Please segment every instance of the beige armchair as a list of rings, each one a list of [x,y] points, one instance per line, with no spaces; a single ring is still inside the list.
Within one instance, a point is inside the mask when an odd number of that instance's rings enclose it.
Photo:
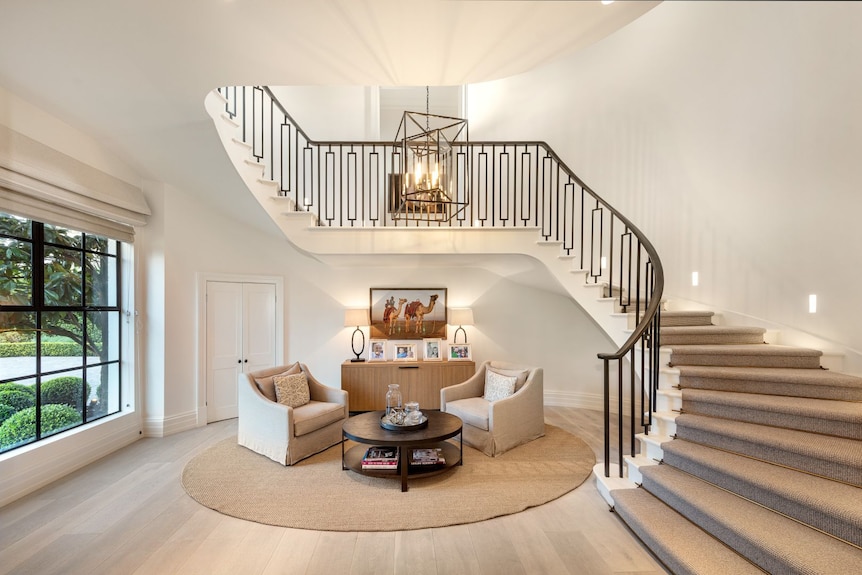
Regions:
[[[326,386],[315,379],[304,364],[297,363],[291,366],[279,366],[240,375],[238,389],[238,443],[283,465],[290,465],[340,442],[342,438],[342,424],[349,416],[348,395],[346,391]],[[295,408],[276,402],[273,380],[276,375],[299,373],[304,372],[308,381],[310,400],[307,404]]]
[[[464,442],[492,457],[544,435],[543,384],[543,369],[497,361],[485,361],[475,374],[463,383],[441,389],[441,410],[462,418]],[[494,401],[484,399],[486,371],[490,369],[508,376],[517,376],[514,393],[507,397]]]

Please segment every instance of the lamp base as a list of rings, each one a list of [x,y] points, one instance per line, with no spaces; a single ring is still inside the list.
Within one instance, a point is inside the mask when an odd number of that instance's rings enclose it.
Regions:
[[[464,336],[464,341],[465,345],[467,343],[467,339],[466,332],[462,326],[459,326],[456,330],[453,339],[453,343],[457,343],[458,333],[461,332]]]
[[[365,339],[364,334],[357,326],[354,332],[353,332],[351,344],[352,350],[356,357],[351,359],[350,361],[355,363],[358,362],[363,362],[366,360],[360,357],[364,351],[365,343]],[[355,336],[358,332],[361,337],[361,346],[359,350],[356,350],[355,340]]]

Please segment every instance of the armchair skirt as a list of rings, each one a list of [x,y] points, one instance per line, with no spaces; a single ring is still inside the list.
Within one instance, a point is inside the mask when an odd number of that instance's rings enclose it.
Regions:
[[[340,442],[342,425],[349,415],[348,395],[346,391],[327,386],[316,380],[305,365],[297,363],[291,366],[277,366],[239,376],[238,406],[238,443],[283,465],[290,465]],[[276,402],[265,394],[273,392],[267,387],[276,375],[305,372],[309,388],[310,401],[306,404],[295,408]]]

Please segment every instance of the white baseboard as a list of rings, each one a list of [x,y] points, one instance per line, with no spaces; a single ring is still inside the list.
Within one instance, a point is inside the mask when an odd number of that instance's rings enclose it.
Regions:
[[[544,405],[550,406],[569,407],[587,409],[598,411],[603,411],[604,407],[603,394],[560,391],[550,391],[546,390],[544,393]],[[610,409],[611,413],[617,413],[617,397],[611,397]],[[623,404],[624,413],[629,413],[629,401],[626,397]]]
[[[544,404],[551,406],[570,407],[588,409],[601,411],[603,408],[603,396],[599,394],[579,392],[561,391],[553,391],[545,390],[544,395]]]
[[[144,419],[143,428],[143,433],[145,437],[163,437],[171,435],[196,428],[198,425],[198,416],[197,411],[190,411],[185,413],[166,417],[148,417]]]
[[[5,505],[105,456],[138,440],[141,436],[140,416],[136,413],[127,413],[109,417],[93,425],[77,428],[31,445],[20,448],[0,456],[0,507]]]

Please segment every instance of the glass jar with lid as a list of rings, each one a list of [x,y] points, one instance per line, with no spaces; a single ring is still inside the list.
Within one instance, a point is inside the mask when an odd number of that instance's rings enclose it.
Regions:
[[[386,394],[386,416],[391,419],[402,411],[402,396],[399,384],[389,384],[387,393]]]

